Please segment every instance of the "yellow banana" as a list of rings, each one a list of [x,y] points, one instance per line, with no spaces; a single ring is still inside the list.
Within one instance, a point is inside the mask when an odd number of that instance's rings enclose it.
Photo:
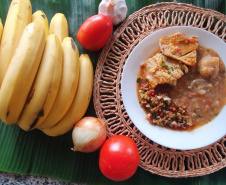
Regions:
[[[51,20],[50,25],[50,33],[55,33],[58,37],[60,40],[61,43],[66,36],[67,38],[69,34],[68,27],[68,23],[66,18],[64,14],[60,13],[56,13]]]
[[[3,25],[1,19],[0,20],[0,42],[1,44],[1,40],[3,29]]]
[[[31,4],[29,0],[13,0],[10,5],[5,23],[3,32],[2,37],[0,49],[0,86],[2,82],[6,72],[10,63],[15,50],[18,44],[22,34],[26,26],[31,22],[32,8]]]
[[[43,52],[45,44],[45,35],[43,25],[39,22],[35,22],[29,24],[25,29],[20,40],[19,44],[17,48],[7,71],[1,87],[0,94],[0,119],[7,124],[13,124],[17,122],[25,103],[33,82],[39,66]]]
[[[46,38],[48,37],[49,33],[49,26],[48,19],[46,15],[43,11],[40,10],[36,11],[34,14],[33,12],[32,18],[32,22],[37,21],[39,21],[43,24],[45,32]]]
[[[73,39],[69,37],[67,37],[63,40],[62,44],[63,52],[63,68],[61,81],[58,93],[54,103],[49,113],[46,118],[43,122],[38,128],[47,128],[51,127],[59,121],[61,120],[68,110],[72,102],[76,92],[79,78],[79,53],[76,45]]]
[[[84,115],[88,107],[90,100],[92,92],[93,84],[93,68],[92,63],[88,55],[83,53],[80,57],[80,74],[77,92],[71,105],[65,116],[55,125],[52,127],[45,129],[41,129],[44,133],[50,136],[58,136],[64,134],[73,128],[73,127]]]
[[[62,47],[60,42],[58,38],[55,34],[50,34],[47,38],[45,47],[43,55],[40,66],[33,84],[23,111],[19,120],[18,124],[22,129],[26,131],[35,128],[43,121],[48,114],[53,104],[56,97],[61,79],[62,69]]]

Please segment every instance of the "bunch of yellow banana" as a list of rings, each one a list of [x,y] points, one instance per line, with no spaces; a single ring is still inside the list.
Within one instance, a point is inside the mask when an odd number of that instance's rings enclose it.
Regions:
[[[78,49],[73,39],[68,34],[68,23],[66,17],[61,12],[54,15],[48,26],[48,20],[44,12],[39,10],[32,14],[32,8],[29,0],[12,0],[7,16],[4,29],[0,18],[0,86],[0,119],[7,124],[18,124],[23,130],[28,131],[36,128],[41,130],[48,135],[55,136],[61,135],[72,129],[74,125],[83,117],[88,107],[91,97],[93,86],[93,68],[92,63],[88,55],[83,54],[79,57]]]

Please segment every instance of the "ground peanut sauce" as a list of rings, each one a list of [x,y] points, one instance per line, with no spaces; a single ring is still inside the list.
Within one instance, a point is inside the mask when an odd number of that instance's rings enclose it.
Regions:
[[[175,130],[192,130],[200,126],[209,122],[218,115],[226,103],[226,77],[225,66],[222,60],[220,59],[219,72],[215,78],[205,78],[200,75],[198,69],[198,62],[204,57],[209,55],[215,57],[220,57],[213,49],[201,46],[199,46],[197,52],[197,64],[193,67],[189,67],[189,72],[181,77],[177,82],[177,85],[175,87],[166,84],[160,85],[165,87],[159,89],[166,89],[169,96],[174,103],[180,106],[186,106],[189,116],[194,124],[194,126],[184,129],[177,129]],[[198,83],[198,85],[191,85],[191,83],[198,79],[203,83]],[[142,71],[140,70],[138,74],[138,78],[142,78]],[[138,99],[140,99],[139,94],[139,87],[137,84],[137,89]],[[158,50],[150,55],[151,58],[153,56],[160,51]],[[166,127],[170,129],[174,129],[176,128],[172,128]]]

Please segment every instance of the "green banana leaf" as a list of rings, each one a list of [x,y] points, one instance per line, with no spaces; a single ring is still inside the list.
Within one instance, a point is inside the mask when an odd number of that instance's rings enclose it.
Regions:
[[[116,184],[115,182],[108,179],[101,174],[98,165],[99,150],[95,152],[87,154],[78,152],[74,152],[69,149],[74,146],[73,145],[70,132],[62,136],[56,137],[49,137],[37,130],[26,132],[22,131],[18,126],[14,125],[8,126],[1,122],[0,123],[0,171],[46,176],[66,181],[89,184],[107,185]],[[101,51],[95,52],[88,52],[77,42],[76,37],[77,32],[81,24],[89,17],[97,13],[100,0],[31,0],[33,12],[37,10],[44,10],[50,22],[53,15],[58,12],[64,13],[68,19],[70,35],[75,41],[79,49],[79,53],[89,53],[95,68]],[[187,184],[191,185],[224,184],[226,183],[226,169],[219,170],[219,171],[212,174],[200,177],[190,178],[168,178],[152,174],[140,168],[139,168],[133,177],[125,181],[116,183],[121,185],[134,184],[134,185],[143,184],[156,184],[172,185]],[[216,10],[224,14],[226,11],[226,4],[225,0],[181,0],[176,2],[190,3],[202,7]],[[127,16],[138,10],[144,6],[158,2],[154,0],[127,0],[128,10]],[[3,22],[4,23],[11,0],[0,0],[0,16]],[[86,114],[90,116],[95,116],[92,100]]]

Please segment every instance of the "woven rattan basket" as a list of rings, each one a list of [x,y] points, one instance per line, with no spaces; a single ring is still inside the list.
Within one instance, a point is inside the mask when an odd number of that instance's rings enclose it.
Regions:
[[[165,27],[174,26],[187,25],[201,28],[213,33],[225,41],[226,39],[226,16],[218,12],[212,10],[200,8],[192,5],[180,3],[157,3],[143,8],[129,16],[124,22],[114,33],[105,48],[103,49],[98,61],[95,73],[94,88],[93,97],[95,110],[98,117],[104,119],[107,126],[108,136],[119,134],[127,135],[135,141],[138,147],[141,156],[140,167],[152,173],[169,177],[191,177],[209,174],[221,169],[226,166],[226,136],[222,138],[217,142],[209,146],[193,150],[177,150],[164,147],[150,140],[141,133],[133,124],[128,116],[123,104],[121,96],[120,84],[122,71],[126,60],[133,49],[138,43],[148,35],[157,30]]]

